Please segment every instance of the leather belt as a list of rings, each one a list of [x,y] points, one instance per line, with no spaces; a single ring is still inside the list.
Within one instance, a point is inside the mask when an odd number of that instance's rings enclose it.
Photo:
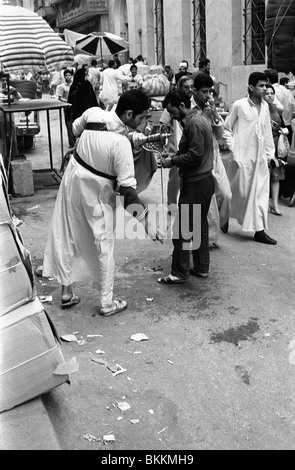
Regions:
[[[82,166],[89,171],[97,176],[99,176],[109,180],[116,181],[117,177],[106,174],[95,169],[82,160],[80,156],[78,154],[76,150],[73,155],[76,161]]]
[[[88,123],[87,123],[85,127],[85,130],[102,131],[108,131],[107,127],[105,123],[98,123],[92,122]]]

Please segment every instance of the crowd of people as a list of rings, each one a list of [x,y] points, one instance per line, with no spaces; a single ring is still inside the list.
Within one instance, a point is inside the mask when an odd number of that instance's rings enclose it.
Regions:
[[[269,213],[280,217],[279,200],[281,196],[290,198],[289,205],[295,204],[295,186],[294,169],[287,164],[287,153],[282,152],[282,141],[291,145],[293,132],[291,122],[295,115],[295,100],[286,80],[279,81],[278,72],[272,69],[251,73],[245,96],[233,103],[227,116],[223,118],[219,112],[220,92],[217,80],[211,74],[210,59],[202,58],[197,72],[189,72],[189,63],[183,59],[176,74],[167,64],[162,71],[169,81],[170,88],[163,101],[163,111],[160,122],[172,137],[160,164],[169,170],[167,193],[168,215],[176,214],[173,229],[173,250],[171,272],[157,280],[162,284],[184,284],[192,275],[206,280],[210,274],[210,243],[216,244],[220,231],[226,234],[230,229],[230,219],[236,219],[243,232],[253,233],[255,242],[276,246],[277,240],[267,234]],[[67,308],[80,302],[79,296],[74,292],[73,284],[82,280],[86,272],[100,280],[100,314],[104,316],[114,315],[127,308],[127,301],[114,300],[114,247],[116,220],[116,195],[123,197],[125,210],[135,217],[152,240],[162,242],[165,236],[137,194],[138,183],[135,169],[136,153],[130,133],[140,131],[147,135],[151,133],[150,102],[142,87],[143,81],[139,71],[140,67],[146,65],[140,55],[136,61],[129,59],[129,74],[123,73],[117,58],[112,58],[104,70],[100,70],[96,60],[75,70],[67,69],[63,71],[64,81],[56,89],[57,98],[72,105],[65,110],[65,119],[71,153],[59,190],[49,231],[44,258],[43,276],[56,278],[61,283],[61,307]],[[226,172],[220,153],[219,141],[223,137],[230,152],[229,165]],[[196,222],[200,227],[200,240],[194,239]]]

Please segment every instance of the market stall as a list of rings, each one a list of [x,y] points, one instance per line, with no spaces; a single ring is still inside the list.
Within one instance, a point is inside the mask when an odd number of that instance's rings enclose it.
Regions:
[[[13,119],[12,117],[14,113],[30,113],[36,111],[46,111],[47,117],[48,142],[49,148],[49,164],[48,168],[37,170],[34,172],[50,172],[59,183],[61,178],[58,172],[53,168],[53,160],[51,136],[50,117],[50,111],[57,110],[59,111],[60,132],[60,137],[61,159],[64,154],[63,134],[62,117],[62,110],[67,107],[71,106],[70,104],[54,100],[34,99],[22,102],[19,101],[8,104],[0,103],[0,111],[2,112],[4,119],[4,136],[8,137],[3,139],[4,149],[4,163],[8,173],[10,168],[11,159],[13,159],[12,151],[13,133]]]

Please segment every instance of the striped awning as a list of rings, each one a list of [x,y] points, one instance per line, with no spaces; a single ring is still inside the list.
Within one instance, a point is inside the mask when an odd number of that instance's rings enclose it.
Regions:
[[[45,20],[34,12],[24,8],[10,5],[0,5],[0,69],[6,72],[34,70],[45,67],[49,70],[58,69],[69,66],[73,63],[74,57],[72,48],[47,24]]]

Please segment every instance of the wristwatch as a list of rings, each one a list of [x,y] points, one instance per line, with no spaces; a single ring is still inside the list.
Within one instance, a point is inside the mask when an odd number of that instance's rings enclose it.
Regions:
[[[220,120],[219,116],[218,118],[214,118],[213,120],[216,125],[218,125],[220,121]]]

